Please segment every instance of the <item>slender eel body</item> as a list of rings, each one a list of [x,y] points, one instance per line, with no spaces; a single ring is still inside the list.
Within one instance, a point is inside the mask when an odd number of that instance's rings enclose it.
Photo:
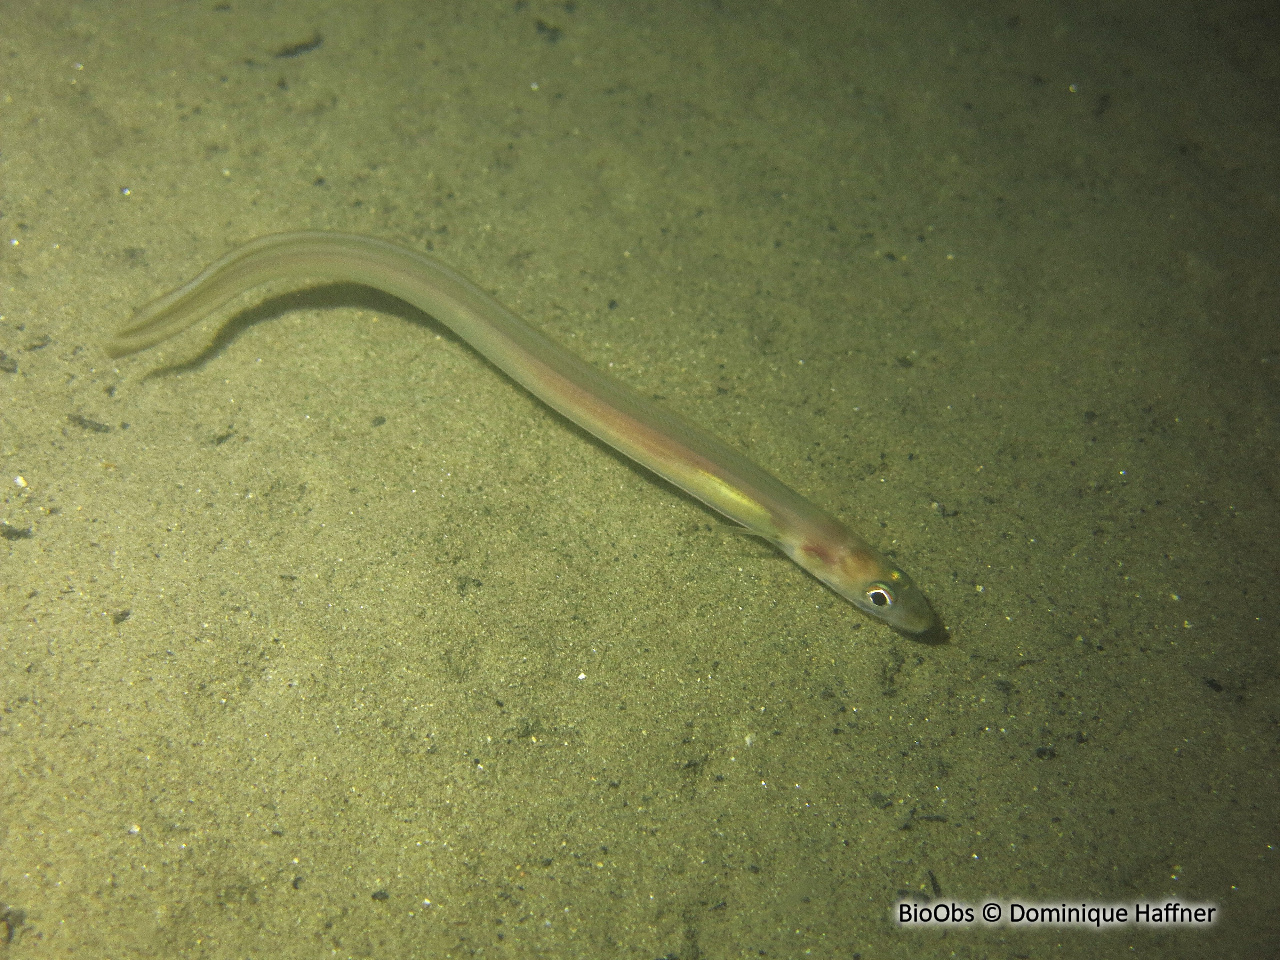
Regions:
[[[183,286],[139,309],[106,346],[112,357],[144,350],[196,323],[232,299],[264,283],[283,280],[357,283],[379,289],[406,301],[446,325],[502,371],[555,410],[627,456],[773,544],[808,572],[873,617],[906,634],[921,634],[938,629],[938,622],[924,595],[899,568],[834,518],[716,438],[668,413],[541,335],[479,288],[436,259],[378,239],[341,233],[295,232],[262,237],[224,256]]]

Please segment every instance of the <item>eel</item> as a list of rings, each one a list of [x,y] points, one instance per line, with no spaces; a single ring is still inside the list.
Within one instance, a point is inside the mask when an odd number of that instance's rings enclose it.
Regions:
[[[376,238],[335,232],[303,231],[262,236],[224,255],[187,283],[138,309],[105,346],[113,358],[142,351],[197,323],[233,299],[271,281],[347,282],[372,287],[403,300],[447,326],[492,364],[548,406],[636,462],[773,545],[810,574],[865,613],[903,634],[921,636],[942,630],[927,597],[897,565],[834,517],[716,438],[658,406],[548,339],[467,279],[434,257]]]

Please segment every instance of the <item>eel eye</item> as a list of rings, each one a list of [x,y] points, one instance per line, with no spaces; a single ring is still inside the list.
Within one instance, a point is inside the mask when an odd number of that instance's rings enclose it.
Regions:
[[[887,609],[893,606],[894,602],[894,598],[892,593],[887,586],[881,583],[874,583],[867,590],[865,595],[869,603],[878,608]]]

